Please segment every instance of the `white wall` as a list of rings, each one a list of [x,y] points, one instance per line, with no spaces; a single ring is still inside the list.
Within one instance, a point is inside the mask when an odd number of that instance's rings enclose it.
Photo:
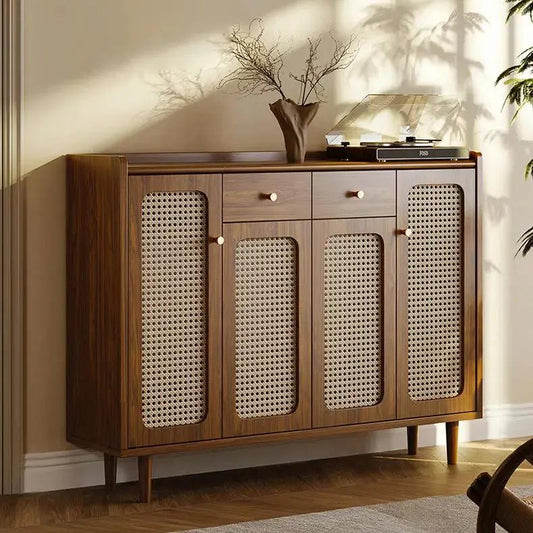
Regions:
[[[295,69],[302,62],[306,37],[333,30],[340,37],[359,31],[361,51],[353,66],[326,82],[328,99],[310,128],[310,149],[323,148],[323,134],[366,93],[395,92],[434,92],[459,95],[465,102],[463,129],[467,146],[484,152],[485,180],[484,212],[485,368],[485,402],[490,405],[519,405],[533,402],[530,318],[533,308],[532,258],[513,259],[518,236],[533,223],[533,183],[523,181],[523,167],[533,155],[533,112],[527,110],[511,128],[509,124],[511,110],[501,109],[506,90],[493,84],[498,73],[512,62],[517,53],[531,44],[531,23],[505,25],[505,1],[468,0],[274,0],[251,2],[243,0],[180,2],[173,0],[24,0],[24,38],[23,163],[26,191],[26,451],[33,454],[69,449],[65,439],[65,153],[105,151],[194,151],[283,149],[279,128],[267,105],[276,95],[244,97],[216,90],[216,83],[228,68],[219,54],[222,35],[234,24],[246,25],[253,17],[262,17],[269,33],[290,37],[294,51],[288,61]],[[182,100],[161,102],[162,72],[169,72]],[[261,449],[244,461],[261,462]],[[308,457],[303,446],[301,458]]]

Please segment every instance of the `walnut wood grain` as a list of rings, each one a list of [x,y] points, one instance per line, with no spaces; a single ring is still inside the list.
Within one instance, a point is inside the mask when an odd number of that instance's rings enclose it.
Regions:
[[[141,503],[150,503],[152,496],[152,455],[146,455],[138,457],[139,490],[139,499]]]
[[[90,446],[97,445],[118,449],[126,447],[126,392],[125,371],[127,319],[127,195],[128,183],[125,157],[87,156],[83,157],[71,156],[67,158],[67,399],[67,439],[81,439]]]
[[[113,490],[116,486],[117,468],[117,464],[118,460],[116,456],[104,454],[104,464],[105,484],[107,489]]]
[[[312,158],[301,163],[288,164],[282,160],[278,160],[275,154],[271,156],[262,152],[249,154],[235,161],[231,161],[231,156],[208,155],[208,163],[205,157],[194,158],[191,154],[127,154],[129,174],[167,174],[218,173],[287,172],[320,171],[363,170],[381,170],[443,168],[475,168],[474,152],[470,160],[448,161],[408,161],[386,162],[348,162],[328,160],[325,152],[313,154]]]
[[[328,438],[370,431],[397,428],[404,428],[410,425],[423,425],[441,423],[449,421],[455,421],[479,419],[480,415],[476,412],[467,412],[442,415],[404,419],[396,419],[384,421],[322,428],[317,428],[242,436],[220,438],[208,440],[194,441],[163,445],[157,445],[125,449],[121,450],[105,448],[94,444],[93,449],[121,457],[134,457],[149,454],[160,454],[196,451],[262,444],[266,444],[300,440],[310,440]],[[85,442],[73,438],[72,443],[82,447],[88,447]]]
[[[296,165],[283,164],[275,154],[262,162],[248,158],[206,163],[177,161],[172,155],[145,154],[141,157],[125,156],[69,156],[68,161],[68,218],[67,230],[68,252],[68,392],[68,439],[72,443],[122,457],[200,450],[339,436],[364,431],[481,418],[481,337],[481,155],[473,152],[469,161],[450,162],[440,161],[372,163],[309,161]],[[139,401],[141,388],[131,369],[137,368],[140,306],[132,303],[141,286],[128,286],[128,260],[133,271],[139,262],[138,245],[128,252],[128,232],[134,236],[132,213],[128,214],[128,188],[141,181],[174,186],[182,179],[195,190],[216,188],[218,192],[209,193],[210,237],[222,235],[222,198],[221,173],[233,173],[236,177],[257,172],[284,175],[286,180],[308,172],[340,171],[352,174],[378,170],[380,175],[402,169],[398,173],[399,222],[401,218],[402,184],[415,176],[422,176],[424,184],[430,176],[440,182],[445,177],[467,176],[472,190],[465,192],[466,236],[465,290],[465,341],[472,349],[466,350],[464,395],[450,400],[416,402],[416,409],[398,394],[398,409],[404,408],[402,420],[383,414],[380,421],[310,429],[309,423],[295,426],[279,421],[270,427],[251,427],[239,436],[220,438],[222,392],[221,347],[222,249],[226,246],[210,245],[209,256],[210,309],[218,310],[210,318],[210,372],[209,376],[210,412],[217,412],[204,432],[195,428],[183,433],[171,428],[145,433],[141,426]],[[310,386],[302,388],[305,401],[310,409]],[[408,386],[401,377],[401,356],[398,362],[399,388]],[[128,319],[135,315],[137,321],[128,337]],[[303,342],[310,343],[311,331],[308,325]],[[402,257],[402,237],[398,237],[398,258]],[[400,344],[405,340],[405,332],[397,331]],[[128,443],[128,409],[130,414],[130,438]],[[401,275],[401,259],[397,265],[400,284]],[[310,375],[311,367],[304,364],[304,372]],[[306,294],[307,308],[310,314],[310,297]],[[310,272],[305,285],[311,290]],[[238,227],[240,223],[230,223],[227,227]],[[312,257],[308,244],[306,254]]]
[[[521,445],[507,457],[503,461],[496,470],[485,489],[479,508],[476,533],[493,533],[495,530],[495,524],[498,514],[503,511],[507,518],[511,518],[510,526],[512,523],[517,528],[510,530],[516,532],[531,531],[531,524],[532,514],[530,508],[528,513],[516,514],[513,516],[508,514],[509,509],[499,509],[502,493],[511,477],[522,463],[529,457],[533,456],[533,439],[530,439]],[[527,524],[527,528],[518,526]]]
[[[459,421],[446,422],[446,441],[447,461],[448,465],[456,465],[458,457],[458,443]]]
[[[233,151],[231,152],[170,152],[148,153],[132,153],[124,154],[130,166],[131,165],[162,163],[169,164],[203,164],[207,163],[224,164],[243,164],[247,163],[258,164],[274,163],[279,164],[286,164],[286,151]]]
[[[331,220],[313,221],[313,427],[354,424],[394,419],[396,415],[396,398],[395,313],[396,291],[395,274],[396,253],[395,218],[377,218],[375,219]],[[382,398],[376,405],[363,407],[338,409],[332,410],[327,408],[325,400],[325,332],[324,328],[325,274],[325,246],[330,237],[336,235],[352,235],[354,234],[374,234],[380,236],[383,247],[382,271],[383,327],[381,333],[382,341]]]
[[[398,234],[397,251],[397,289],[398,293],[397,308],[397,320],[398,418],[406,418],[472,411],[476,409],[477,382],[476,361],[476,307],[477,303],[476,296],[476,177],[474,171],[465,169],[449,170],[429,170],[399,171],[397,183],[398,208],[397,219],[398,229],[407,228],[408,215],[407,208],[408,195],[411,188],[420,184],[456,184],[462,189],[464,201],[462,286],[463,294],[463,359],[462,363],[463,385],[460,394],[452,398],[418,401],[411,400],[408,388],[408,302],[407,283],[407,259],[408,237]]]
[[[394,216],[396,212],[396,174],[394,170],[382,171],[362,171],[313,172],[313,219],[320,219],[357,218]],[[359,198],[356,193],[363,193],[363,197]]]
[[[483,371],[483,264],[483,191],[483,162],[481,153],[475,152],[471,152],[471,157],[476,163],[476,210],[477,214],[476,225],[476,325],[477,328],[476,343],[476,408],[482,417],[483,405],[483,389],[482,385]]]
[[[286,220],[311,219],[311,174],[306,172],[286,173],[223,174],[223,222]],[[276,194],[274,202],[269,198],[272,194]]]
[[[408,451],[408,455],[416,455],[418,446],[418,426],[408,426],[407,429]]]
[[[128,447],[164,444],[215,438],[221,435],[221,407],[220,403],[221,385],[221,332],[222,248],[215,242],[215,238],[221,235],[221,177],[200,175],[180,176],[130,176],[129,212],[129,375],[128,388],[129,394],[129,422]],[[200,191],[207,197],[208,221],[208,263],[207,286],[208,299],[207,314],[208,321],[207,358],[207,414],[201,422],[193,424],[167,427],[147,427],[142,420],[142,336],[141,221],[141,205],[146,194],[154,192],[178,192],[181,191]]]
[[[224,276],[223,313],[224,317],[223,350],[224,357],[223,432],[224,437],[289,431],[311,427],[311,288],[311,222],[276,222],[233,224],[224,224]],[[298,402],[295,410],[291,414],[253,418],[240,418],[236,411],[235,364],[235,253],[239,242],[244,239],[264,238],[265,237],[291,237],[296,242],[298,251],[298,355],[297,387]]]
[[[495,522],[501,526],[503,530],[509,533],[523,533],[533,531],[533,509],[530,504],[513,494],[510,490],[504,488],[491,503],[496,508],[495,517]],[[467,491],[468,497],[479,506],[482,502],[489,484],[492,478],[487,472],[484,472],[476,478]],[[494,523],[490,527],[486,527],[477,530],[483,533],[495,532],[495,525]],[[477,519],[479,525],[481,517],[481,512]]]

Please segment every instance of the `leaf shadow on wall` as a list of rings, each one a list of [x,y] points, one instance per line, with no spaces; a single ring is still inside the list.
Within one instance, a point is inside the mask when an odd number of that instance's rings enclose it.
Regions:
[[[476,123],[480,118],[489,119],[493,118],[485,105],[474,100],[471,89],[473,73],[484,69],[482,63],[465,55],[466,36],[482,31],[486,20],[482,14],[458,8],[452,11],[448,17],[436,24],[423,26],[417,23],[416,13],[421,7],[420,0],[402,0],[369,6],[363,13],[363,20],[358,27],[362,40],[367,39],[367,53],[357,58],[349,76],[361,76],[372,93],[372,77],[379,69],[395,74],[390,78],[395,81],[380,92],[387,93],[442,93],[442,86],[419,83],[425,69],[431,68],[438,72],[447,66],[456,80],[457,90],[465,97],[451,109],[447,105],[435,111],[437,119],[431,135],[453,139],[472,148]],[[254,96],[254,105],[244,101],[242,106],[234,104],[236,96],[217,91],[212,72],[221,72],[220,66],[194,72],[165,71],[157,73],[157,80],[151,84],[158,101],[144,129],[112,144],[108,149],[120,151],[124,145],[144,150],[151,144],[168,145],[168,135],[176,136],[175,149],[181,151],[209,150],[211,146],[220,146],[220,133],[231,131],[242,144],[242,149],[254,150],[263,139],[278,139],[276,145],[267,148],[283,149],[277,125],[265,105],[276,98],[271,95]],[[310,132],[310,148],[315,149],[324,144],[322,135],[333,126],[337,117],[347,113],[354,103],[348,104],[324,104]],[[303,46],[290,53],[291,57],[303,57],[305,50]],[[334,79],[329,79],[328,92],[334,94]],[[427,0],[423,3],[429,5],[431,1]]]
[[[451,112],[447,105],[435,110],[437,121],[431,134],[438,138],[452,138],[472,148],[476,122],[481,118],[491,119],[492,115],[483,103],[474,101],[470,89],[474,71],[483,71],[483,63],[465,55],[465,40],[467,36],[483,31],[486,20],[482,14],[475,12],[467,12],[459,5],[444,20],[432,25],[419,25],[416,16],[421,8],[433,4],[432,0],[401,0],[370,6],[364,11],[360,33],[371,40],[372,46],[368,47],[363,57],[358,58],[354,73],[363,78],[369,88],[376,73],[383,71],[393,73],[390,83],[380,92],[404,94],[442,94],[442,84],[422,84],[419,80],[427,76],[428,67],[438,73],[446,66],[456,78],[457,91],[464,96]]]
[[[186,7],[175,0],[152,0],[148,2],[129,0],[105,0],[103,9],[95,9],[95,1],[56,0],[51,7],[48,2],[29,2],[26,11],[25,29],[31,36],[39,34],[38,51],[34,50],[36,43],[30,38],[26,49],[27,61],[26,67],[32,75],[26,79],[25,93],[31,98],[34,92],[40,93],[47,92],[58,86],[84,81],[109,70],[120,70],[125,63],[134,62],[142,64],[143,58],[156,57],[177,47],[234,24],[236,20],[245,20],[275,12],[288,6],[286,0],[269,0],[268,6],[259,6],[252,2],[241,2],[233,8],[226,3],[209,0],[199,0],[188,2]]]
[[[457,0],[457,6],[447,18],[436,24],[423,26],[417,25],[416,15],[421,6],[433,4],[431,0],[422,3],[418,0],[401,0],[372,6],[367,9],[361,26],[364,31],[371,35],[374,42],[371,52],[364,57],[358,72],[370,84],[374,72],[384,68],[396,73],[394,81],[384,92],[397,93],[442,93],[442,86],[437,83],[433,85],[422,85],[419,81],[423,69],[432,68],[437,74],[445,66],[455,75],[457,91],[464,97],[452,110],[444,106],[435,113],[438,121],[431,134],[438,138],[451,138],[473,150],[476,126],[480,119],[490,120],[494,118],[485,104],[474,99],[472,87],[474,74],[485,71],[482,62],[468,55],[467,38],[483,31],[487,20],[481,13],[465,11],[463,0]],[[501,223],[508,210],[509,199],[486,196],[485,201],[485,211],[490,221],[496,224]],[[484,259],[484,271],[502,273],[496,264]]]

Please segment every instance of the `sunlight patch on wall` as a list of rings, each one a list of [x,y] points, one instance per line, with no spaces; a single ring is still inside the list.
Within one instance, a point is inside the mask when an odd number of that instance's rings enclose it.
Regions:
[[[25,173],[62,153],[100,151],[116,139],[144,127],[151,120],[158,101],[156,77],[164,66],[180,64],[183,57],[204,58],[207,64],[213,61],[213,55],[203,39],[175,47],[171,54],[168,50],[154,57],[137,57],[118,68],[117,67],[51,87],[45,92],[25,99],[25,120],[32,125],[25,128]]]
[[[32,126],[25,128],[24,159],[24,174],[61,154],[72,152],[96,152],[101,151],[121,140],[149,127],[174,111],[203,100],[216,92],[218,81],[235,66],[223,61],[223,35],[231,28],[227,27],[214,32],[197,35],[194,40],[178,44],[171,44],[165,49],[134,57],[124,64],[64,83],[55,85],[42,92],[31,90],[24,101],[26,122]],[[308,0],[289,4],[285,7],[266,14],[264,18],[265,35],[274,40],[280,36],[282,41],[295,51],[287,59],[288,68],[295,62],[301,68],[303,49],[307,37],[330,30],[330,3]],[[236,20],[235,24],[245,27],[249,22]],[[239,100],[235,100],[236,107],[242,104]],[[176,120],[176,129],[180,126]]]
[[[295,49],[305,44],[307,38],[314,36],[327,31],[331,28],[332,20],[332,10],[330,1],[312,0],[304,0],[306,1],[292,2],[287,4],[285,8],[281,9],[277,9],[269,13],[263,18],[266,28],[270,28],[269,31],[275,38],[278,34],[284,39],[288,40],[292,39]]]

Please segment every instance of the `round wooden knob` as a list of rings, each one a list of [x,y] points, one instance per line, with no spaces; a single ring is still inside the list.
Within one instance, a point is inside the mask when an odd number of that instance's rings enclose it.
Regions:
[[[278,198],[277,194],[275,192],[268,194],[268,198],[273,202],[276,202]]]
[[[352,196],[360,199],[364,198],[365,194],[365,192],[361,190],[357,190],[359,191],[352,191]]]
[[[223,236],[220,236],[216,238],[216,243],[219,245],[223,245],[225,241]]]
[[[411,237],[413,235],[413,231],[409,228],[407,228],[399,231],[399,233],[406,236],[407,237]]]

